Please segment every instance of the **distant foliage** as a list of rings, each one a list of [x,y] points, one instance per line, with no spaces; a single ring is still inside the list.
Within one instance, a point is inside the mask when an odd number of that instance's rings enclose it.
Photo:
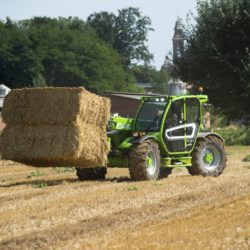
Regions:
[[[143,16],[138,8],[129,7],[124,9],[118,10],[118,16],[112,13],[106,12],[102,12],[91,14],[88,18],[86,22],[94,28],[99,37],[109,44],[121,55],[123,64],[126,66],[130,66],[135,61],[141,61],[148,64],[153,57],[150,53],[146,44],[147,38],[149,31],[153,30],[151,27],[151,21],[149,17]]]
[[[11,88],[56,86],[74,87],[83,86],[90,91],[98,93],[104,91],[127,91],[136,92],[144,90],[137,87],[135,82],[141,82],[139,78],[144,78],[152,82],[156,91],[163,91],[165,84],[165,78],[149,65],[152,55],[150,53],[146,44],[149,31],[152,31],[150,18],[142,15],[141,11],[137,8],[131,7],[119,10],[117,15],[107,12],[94,13],[88,17],[86,22],[78,18],[73,17],[65,18],[34,17],[34,18],[15,22],[8,18],[4,21],[0,21],[0,82],[5,84]],[[143,63],[147,66],[138,66],[141,72],[133,69],[137,67],[136,63]]]
[[[170,75],[166,70],[162,70],[158,71],[152,66],[146,64],[144,65],[135,65],[131,67],[131,72],[134,76],[136,80],[136,82],[143,83],[152,83],[153,92],[156,93],[167,94],[167,83],[168,83],[170,79]]]
[[[250,128],[248,127],[244,127],[240,128],[236,128],[238,129],[232,128],[225,128],[217,130],[214,131],[219,134],[224,138],[226,145],[230,146],[233,145],[250,145]]]
[[[93,29],[83,21],[77,18],[61,18],[35,17],[31,19],[14,22],[8,18],[4,21],[0,21],[0,82],[4,83],[12,88],[47,86],[83,86],[90,90],[95,92],[111,90],[127,90],[129,85],[134,84],[126,82],[127,75],[122,65],[120,55],[108,45],[98,37]]]
[[[250,162],[250,155],[248,155],[242,159],[244,160],[242,161],[246,162]]]
[[[180,74],[183,80],[205,87],[205,91],[209,96],[211,102],[230,118],[237,118],[250,113],[250,19],[250,0],[198,0],[197,10],[198,14],[195,27],[188,28],[186,33],[187,37],[187,44],[184,57],[177,62]]]

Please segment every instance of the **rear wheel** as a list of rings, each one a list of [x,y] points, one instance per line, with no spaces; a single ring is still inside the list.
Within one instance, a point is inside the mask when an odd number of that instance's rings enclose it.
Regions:
[[[226,162],[227,160],[224,148],[224,144],[221,140],[214,136],[210,136],[210,137],[197,141],[197,142],[192,154],[192,167],[188,167],[188,170],[191,175],[216,176],[217,176],[221,174],[226,166]]]
[[[106,176],[107,171],[105,167],[97,167],[95,168],[76,168],[76,173],[80,181],[88,180],[98,180],[105,179],[105,174]]]
[[[159,178],[160,172],[160,152],[157,143],[151,140],[147,140],[142,143],[137,145],[133,147],[129,155],[129,169],[130,175],[133,180],[155,180]]]

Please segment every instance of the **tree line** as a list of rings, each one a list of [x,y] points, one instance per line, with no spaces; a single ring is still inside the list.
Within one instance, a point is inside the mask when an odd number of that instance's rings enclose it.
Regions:
[[[159,72],[149,64],[152,56],[146,45],[148,34],[152,29],[150,18],[142,15],[138,8],[129,8],[119,10],[117,15],[107,12],[93,13],[85,21],[76,17],[63,18],[35,17],[31,19],[22,20],[15,22],[8,18],[4,21],[0,21],[0,81],[11,88],[54,86],[65,86],[69,87],[78,86],[82,86],[94,92],[109,91],[140,91],[135,83],[139,81],[154,81],[156,88],[163,84],[157,83]],[[144,71],[149,68],[154,77],[150,78],[146,75],[140,79],[138,77],[138,71]]]

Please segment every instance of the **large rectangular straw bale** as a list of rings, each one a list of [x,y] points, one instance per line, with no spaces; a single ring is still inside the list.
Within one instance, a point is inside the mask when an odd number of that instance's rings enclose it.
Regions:
[[[3,119],[8,124],[1,135],[0,148],[3,159],[7,159],[33,165],[48,166],[66,166],[87,167],[104,166],[107,160],[108,146],[106,134],[106,126],[109,116],[110,104],[109,99],[104,98],[91,93],[82,88],[39,88],[35,89],[28,89],[14,90],[8,95],[4,104]]]
[[[108,147],[106,137],[101,130],[97,128],[93,129],[92,125],[84,124],[79,126],[50,126],[42,125],[37,127],[27,126],[7,126],[3,132],[1,138],[1,147],[5,149],[2,152],[2,158],[33,165],[64,166],[95,167],[93,166],[104,166],[107,158],[106,158]]]
[[[3,113],[2,115],[4,122],[10,125],[16,125],[20,124],[27,125],[39,125],[43,124],[50,125],[67,125],[76,121],[98,126],[105,130],[108,115],[109,115],[110,104],[109,99],[100,97],[87,91],[83,88],[36,88],[30,89],[20,89],[11,91],[5,99]]]

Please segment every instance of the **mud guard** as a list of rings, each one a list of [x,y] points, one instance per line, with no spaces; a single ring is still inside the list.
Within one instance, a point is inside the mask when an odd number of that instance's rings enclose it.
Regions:
[[[225,142],[225,141],[219,134],[211,132],[200,132],[202,133],[198,133],[197,138],[197,139],[201,138],[205,138],[211,135],[215,136],[216,137],[222,141],[224,144]]]
[[[140,144],[149,139],[153,139],[156,140],[156,137],[151,135],[146,135],[141,137],[137,139],[136,139],[131,143],[135,144]]]

